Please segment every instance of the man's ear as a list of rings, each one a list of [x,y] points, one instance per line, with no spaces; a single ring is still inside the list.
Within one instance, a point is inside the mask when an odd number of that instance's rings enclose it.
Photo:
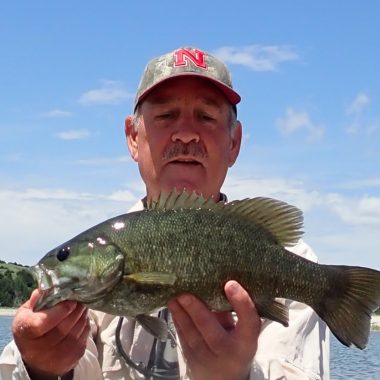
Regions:
[[[233,128],[231,132],[231,139],[229,157],[229,167],[233,166],[239,154],[240,150],[241,143],[242,137],[242,126],[240,122],[241,121],[236,121],[236,125]]]
[[[134,120],[134,116],[130,115],[125,120],[125,134],[130,154],[133,159],[133,160],[138,161],[138,133],[136,127],[135,129]]]

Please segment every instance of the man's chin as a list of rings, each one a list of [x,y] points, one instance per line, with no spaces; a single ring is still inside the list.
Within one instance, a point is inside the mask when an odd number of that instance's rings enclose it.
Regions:
[[[190,194],[194,192],[200,195],[207,193],[207,188],[205,179],[201,180],[179,179],[174,179],[170,181],[165,181],[165,183],[162,183],[161,188],[163,191],[168,192],[175,190],[178,192],[185,192]]]
[[[203,190],[207,182],[207,173],[205,167],[199,164],[170,164],[165,166],[160,174],[160,182],[161,188],[166,191],[175,189],[178,191],[188,190],[191,192],[196,191],[197,193]]]
[[[194,192],[200,195],[204,192],[201,186],[187,181],[182,181],[184,182],[178,182],[165,186],[165,191],[168,192],[175,190],[178,192],[185,192],[190,194]]]

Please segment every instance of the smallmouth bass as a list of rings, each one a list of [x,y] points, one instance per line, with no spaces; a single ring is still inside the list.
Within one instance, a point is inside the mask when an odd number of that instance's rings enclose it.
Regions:
[[[380,306],[380,272],[370,268],[317,264],[292,253],[283,247],[295,245],[302,235],[303,216],[300,210],[283,202],[269,198],[254,198],[221,203],[192,194],[174,192],[167,194],[162,193],[157,201],[150,203],[147,209],[114,217],[91,228],[46,254],[34,268],[40,288],[40,297],[35,306],[35,310],[51,307],[62,300],[76,300],[93,309],[116,315],[132,317],[151,333],[163,340],[167,338],[167,327],[163,321],[148,314],[163,306],[172,298],[182,293],[191,293],[199,297],[214,311],[232,310],[224,294],[224,284],[229,280],[236,280],[248,291],[255,303],[260,316],[288,326],[288,308],[275,298],[285,298],[308,304],[323,319],[340,342],[363,349],[368,341],[371,313]]]

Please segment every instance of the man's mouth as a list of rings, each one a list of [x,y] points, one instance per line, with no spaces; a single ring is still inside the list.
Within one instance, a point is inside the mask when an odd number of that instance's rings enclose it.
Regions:
[[[176,157],[171,159],[170,159],[168,163],[171,164],[179,164],[184,165],[195,166],[202,165],[202,162],[198,159],[194,157]]]
[[[197,166],[202,164],[198,161],[193,159],[176,159],[171,161],[169,162],[172,163],[179,164],[192,165]]]

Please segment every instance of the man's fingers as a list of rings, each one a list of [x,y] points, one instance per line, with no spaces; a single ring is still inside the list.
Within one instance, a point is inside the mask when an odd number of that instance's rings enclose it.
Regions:
[[[68,315],[65,319],[60,322],[60,324],[39,339],[44,342],[49,342],[49,346],[54,346],[60,344],[64,340],[68,338],[74,340],[78,339],[82,332],[87,320],[87,309],[80,304],[77,305],[73,312]]]
[[[38,299],[40,295],[40,291],[39,289],[35,289],[31,294],[29,299],[22,305],[21,304],[21,308],[24,308],[33,309],[34,306]]]
[[[90,324],[87,315],[87,310],[83,310],[79,319],[75,323],[70,331],[66,335],[57,345],[56,348],[60,350],[60,351],[68,349],[71,350],[71,355],[74,355],[79,358],[84,354],[86,347],[87,339],[90,332]]]
[[[174,300],[169,303],[169,308],[172,314],[173,319],[177,327],[181,332],[181,334],[189,348],[195,349],[199,344],[202,338],[188,313],[181,305],[177,300]]]
[[[54,328],[64,319],[75,310],[77,303],[74,301],[65,301],[56,305],[50,309],[42,310],[38,312],[33,312],[30,306],[35,296],[34,291],[31,299],[18,310],[14,320],[12,329],[15,336],[21,336],[27,339],[32,339],[43,335]],[[32,313],[34,317],[31,317]]]
[[[190,346],[196,348],[198,341],[203,341],[208,347],[210,351],[216,354],[220,348],[224,343],[226,336],[226,331],[220,323],[214,313],[210,311],[204,303],[195,297],[189,294],[179,295],[177,300],[186,316],[186,317],[181,314],[182,318],[178,319],[178,313],[174,315],[175,320],[180,323],[182,323],[181,328],[182,332]]]
[[[214,353],[210,349],[208,345],[185,309],[180,304],[176,299],[169,302],[169,308],[172,314],[173,319],[181,345],[181,348],[184,355],[190,362],[188,364],[194,360],[198,361],[201,360],[212,360]]]
[[[258,335],[261,327],[261,320],[258,314],[254,303],[247,292],[240,284],[235,281],[228,281],[225,286],[225,292],[226,296],[236,313],[238,321],[236,326],[240,336],[253,336]]]

